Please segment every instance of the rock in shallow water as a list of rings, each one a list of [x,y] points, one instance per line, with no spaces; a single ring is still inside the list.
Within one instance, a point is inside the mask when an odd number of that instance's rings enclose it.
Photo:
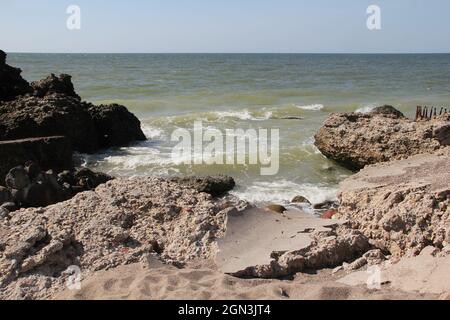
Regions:
[[[291,202],[294,203],[298,203],[311,204],[311,203],[308,199],[303,196],[297,196],[293,198]]]
[[[0,135],[3,140],[11,140],[52,136],[66,136],[70,141],[74,149],[81,152],[94,152],[99,149],[98,137],[94,122],[87,110],[89,105],[80,101],[76,98],[58,93],[54,93],[43,97],[33,97],[35,96],[22,97],[7,103],[0,105]]]
[[[278,213],[282,214],[283,213],[287,211],[287,210],[284,206],[275,204],[271,204],[271,205],[266,206],[267,210]]]
[[[0,106],[0,140],[12,140],[61,135],[68,138],[77,152],[92,153],[102,148],[124,146],[136,140],[146,140],[145,136],[141,129],[139,120],[123,106],[117,104],[97,106],[82,101],[75,91],[70,76],[64,74],[57,77],[53,74],[46,78],[32,84],[33,88],[29,86],[27,82],[20,77],[20,70],[10,67],[4,63],[0,63],[0,101],[5,100]]]
[[[184,185],[189,188],[193,188],[199,192],[202,192],[210,194],[214,197],[223,195],[234,188],[236,184],[233,178],[229,176],[221,175],[216,176],[194,177],[176,177],[171,179],[171,181]]]
[[[116,104],[109,105],[102,105],[96,106],[92,105],[87,109],[94,122],[97,133],[100,148],[105,148],[121,146],[125,146],[134,141],[142,141],[147,139],[141,129],[140,122],[137,117],[132,114],[126,107]]]
[[[326,121],[315,137],[315,144],[322,153],[327,157],[350,169],[358,170],[367,165],[393,160],[403,159],[416,154],[433,152],[448,145],[445,141],[449,141],[450,139],[445,133],[448,131],[450,137],[450,130],[436,130],[439,128],[449,126],[450,115],[446,114],[429,121],[415,121],[405,118],[400,112],[389,106],[383,106],[368,114],[354,113],[332,114]]]

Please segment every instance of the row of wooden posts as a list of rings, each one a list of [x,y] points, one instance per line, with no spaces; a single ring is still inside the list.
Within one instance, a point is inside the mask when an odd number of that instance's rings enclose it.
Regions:
[[[447,108],[441,107],[439,112],[438,113],[439,107],[417,106],[416,113],[416,120],[423,119],[430,119],[439,115],[441,115],[448,112]]]

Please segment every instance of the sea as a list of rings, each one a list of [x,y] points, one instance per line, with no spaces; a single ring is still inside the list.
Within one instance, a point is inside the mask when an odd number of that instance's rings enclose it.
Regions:
[[[57,74],[64,73],[72,75],[75,88],[83,100],[99,104],[117,103],[127,106],[140,120],[148,141],[136,143],[127,147],[104,150],[94,155],[81,155],[84,166],[122,177],[228,174],[235,178],[237,185],[234,194],[253,203],[273,203],[287,204],[296,195],[304,196],[314,203],[335,199],[339,183],[353,173],[324,157],[314,145],[314,136],[331,112],[370,112],[374,107],[386,104],[392,105],[412,118],[418,105],[450,106],[450,54],[400,54],[396,55],[370,54],[45,54],[9,53],[7,63],[22,68],[24,77],[29,81],[39,80],[51,73]],[[188,164],[175,161],[172,152],[177,143],[170,138],[177,129],[185,129],[193,133],[195,121],[201,121],[204,128],[224,131],[228,129],[279,129],[279,169],[277,175],[261,176],[260,166],[248,164]],[[245,149],[236,152],[249,152]]]

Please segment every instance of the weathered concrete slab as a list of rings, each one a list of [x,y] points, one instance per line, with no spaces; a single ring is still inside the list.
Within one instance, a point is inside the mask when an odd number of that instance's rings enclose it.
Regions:
[[[310,233],[316,230],[326,230],[327,226],[335,225],[344,222],[336,220],[328,220],[320,219],[300,211],[288,211],[283,215],[255,208],[249,210],[238,216],[228,216],[226,236],[218,241],[219,251],[216,257],[216,262],[220,270],[225,273],[234,274],[247,268],[253,266],[270,264],[272,252],[284,252],[303,249],[311,244]]]

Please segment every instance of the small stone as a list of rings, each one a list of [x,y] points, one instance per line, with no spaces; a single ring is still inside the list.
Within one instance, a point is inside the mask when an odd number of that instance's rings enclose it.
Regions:
[[[9,211],[6,209],[2,207],[0,207],[0,219],[5,218],[7,218],[9,215]]]
[[[285,206],[274,204],[270,204],[272,205],[268,205],[266,208],[271,211],[282,214],[283,213],[288,210],[284,207]]]
[[[337,212],[338,211],[331,209],[327,211],[323,214],[321,216],[322,219],[332,219],[335,214],[336,216]]]
[[[9,211],[9,212],[13,212],[17,210],[18,209],[15,203],[13,202],[7,202],[3,204],[0,207],[1,208],[3,208]]]
[[[336,267],[334,270],[333,268],[332,274],[335,274],[339,272],[340,271],[344,270],[344,267],[343,266],[340,266]]]
[[[280,295],[283,297],[288,298],[290,297],[288,293],[282,288],[280,288]]]
[[[25,164],[25,169],[27,172],[30,179],[31,180],[35,179],[41,172],[43,170],[37,164],[31,161],[30,161]]]
[[[325,210],[330,209],[337,208],[338,205],[337,204],[335,201],[324,201],[326,202],[319,203],[314,205],[313,208],[316,210]]]
[[[303,196],[297,196],[290,202],[294,203],[298,203],[311,204],[311,202]]]
[[[349,264],[345,269],[348,271],[358,270],[359,269],[365,266],[368,262],[366,258],[364,257],[362,257]]]
[[[384,255],[380,249],[375,249],[365,253],[363,256],[367,261],[368,264],[371,265],[378,265],[385,261],[386,259],[385,255]]]
[[[66,183],[70,185],[74,185],[76,182],[73,173],[67,170],[64,171],[58,174],[58,182],[62,184]]]
[[[20,190],[28,186],[31,182],[27,172],[23,166],[17,166],[19,167],[12,168],[7,175],[5,179],[6,184],[8,188]]]

